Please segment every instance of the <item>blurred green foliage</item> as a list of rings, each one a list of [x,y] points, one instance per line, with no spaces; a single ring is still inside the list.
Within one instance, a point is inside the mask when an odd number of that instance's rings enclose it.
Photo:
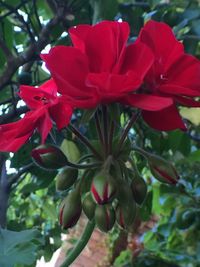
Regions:
[[[136,156],[142,176],[149,182],[149,194],[140,215],[143,220],[149,220],[152,214],[156,214],[160,219],[152,230],[141,235],[141,240],[144,244],[144,251],[131,263],[129,251],[119,255],[115,266],[156,267],[200,267],[200,261],[200,130],[199,126],[194,126],[188,121],[188,132],[173,131],[169,133],[157,132],[147,127],[142,121],[138,121],[131,137],[141,146],[173,162],[178,170],[181,177],[180,183],[175,188],[155,182],[147,168],[143,158]],[[66,5],[67,11],[64,21],[54,26],[49,35],[49,46],[64,44],[69,45],[70,41],[67,32],[68,28],[73,25],[86,23],[90,24],[103,19],[116,20],[121,19],[128,22],[131,27],[131,41],[135,40],[141,28],[147,20],[152,19],[165,22],[171,26],[178,39],[182,41],[187,52],[200,58],[200,5],[199,1],[174,0],[168,1],[148,0],[144,1],[112,0],[81,0],[57,1],[1,0],[0,5],[0,37],[5,43],[7,47],[16,57],[20,57],[30,44],[36,42],[40,36],[41,29],[56,15],[55,2],[59,5]],[[60,193],[56,192],[54,178],[57,172],[46,172],[35,166],[26,173],[22,175],[14,185],[11,192],[7,216],[8,220],[7,226],[9,230],[4,242],[0,241],[0,266],[6,267],[12,266],[14,261],[19,266],[35,266],[36,259],[44,255],[45,260],[49,260],[54,252],[61,244],[60,236],[61,232],[57,218]],[[49,78],[49,74],[44,71],[39,55],[40,51],[36,51],[35,58],[17,70],[6,85],[1,88],[0,95],[0,106],[1,118],[19,107],[17,92],[20,80],[20,72],[30,73],[29,82],[33,85],[37,85]],[[22,149],[13,156],[12,154],[7,155],[14,173],[20,168],[31,162],[30,151],[38,142],[37,133]],[[0,47],[0,75],[4,75],[4,71],[9,64],[4,50]],[[3,248],[12,249],[12,257],[7,254],[7,260],[5,265],[5,255],[1,256]],[[61,144],[63,137],[61,133],[54,133],[54,139]],[[91,138],[95,135],[93,127],[89,124],[89,131],[85,133]],[[130,109],[123,109],[124,121],[130,116]],[[78,110],[74,117],[74,122],[83,115]],[[0,240],[5,237],[5,231],[0,230]],[[17,231],[12,236],[12,248],[9,239],[12,231]],[[19,118],[18,112],[9,120],[15,120]],[[29,252],[32,256],[28,259],[23,255]],[[29,229],[26,238],[24,229]],[[42,233],[43,238],[38,234],[37,230]],[[27,240],[28,235],[30,241],[27,247]],[[52,237],[54,242],[49,242]],[[51,138],[47,142],[53,142]]]

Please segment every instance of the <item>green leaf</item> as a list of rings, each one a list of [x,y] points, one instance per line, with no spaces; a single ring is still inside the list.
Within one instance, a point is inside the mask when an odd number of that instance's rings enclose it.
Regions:
[[[200,161],[200,150],[197,150],[193,152],[189,155],[188,160],[191,162],[196,162]]]
[[[168,136],[169,144],[169,149],[173,149],[171,150],[175,153],[178,149],[182,154],[187,156],[190,152],[191,147],[190,149],[191,142],[190,144],[190,139],[187,134],[184,133],[180,131],[173,131],[169,133],[169,138]]]
[[[20,232],[16,232],[7,230],[0,229],[0,266],[3,267],[12,267],[16,264],[18,264],[29,265],[34,263],[36,259],[36,252],[38,248],[38,246],[43,244],[43,240],[39,231],[35,229],[29,230],[25,230]]]
[[[187,119],[195,125],[197,126],[200,125],[200,108],[182,108],[180,112],[182,116],[186,119]]]
[[[64,139],[62,143],[60,148],[68,159],[68,160],[72,162],[76,162],[78,161],[80,157],[80,153],[78,148],[74,142],[69,140]]]
[[[148,192],[147,196],[140,210],[139,209],[140,216],[143,221],[147,221],[149,220],[151,215],[152,209],[153,194],[151,190],[150,192]]]
[[[45,202],[42,207],[43,207],[43,209],[48,218],[52,218],[50,219],[55,222],[57,221],[57,215],[58,215],[56,211],[55,205],[52,205],[47,202]]]

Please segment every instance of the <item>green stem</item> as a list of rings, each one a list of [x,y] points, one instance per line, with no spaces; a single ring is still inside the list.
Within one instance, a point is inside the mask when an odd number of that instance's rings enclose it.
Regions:
[[[64,261],[60,266],[61,267],[69,267],[73,262],[79,255],[85,247],[87,244],[93,232],[95,227],[95,223],[94,220],[88,222],[81,237],[77,242],[74,248],[70,252],[67,256]]]
[[[101,160],[101,156],[98,152],[92,145],[87,138],[83,135],[82,134],[82,133],[71,124],[70,124],[68,128],[78,137],[80,141],[86,145],[97,158]]]
[[[103,126],[104,142],[105,158],[107,157],[108,153],[108,117],[107,110],[107,106],[103,105],[102,104],[102,108],[103,122]]]
[[[100,141],[103,146],[104,140],[103,142],[103,138],[100,122],[98,113],[98,109],[95,114],[95,120],[96,128],[98,135]]]
[[[116,153],[116,156],[118,156],[122,147],[127,136],[129,131],[140,115],[141,113],[139,112],[141,111],[137,112],[134,114],[133,114],[132,118],[131,118],[123,132],[118,145],[118,149]]]
[[[111,123],[109,135],[108,148],[108,155],[112,154],[112,146],[113,138],[115,127],[115,125],[113,121]]]
[[[133,150],[137,152],[141,155],[147,159],[149,157],[149,153],[144,150],[141,148],[135,145],[131,147],[133,148]]]
[[[73,163],[68,161],[66,165],[73,168],[80,169],[84,169],[95,168],[101,165],[99,164],[101,163],[97,163],[83,164],[79,164]]]

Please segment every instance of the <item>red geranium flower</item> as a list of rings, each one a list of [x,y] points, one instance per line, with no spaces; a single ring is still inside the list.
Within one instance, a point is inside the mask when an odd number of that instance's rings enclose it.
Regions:
[[[138,92],[138,94],[127,97],[123,102],[130,105],[135,105],[136,107],[143,108],[142,105],[147,103],[152,104],[152,95],[165,97],[169,99],[173,100],[173,105],[157,112],[143,110],[142,113],[143,117],[148,124],[152,127],[159,130],[172,130],[177,128],[186,129],[182,120],[176,107],[176,103],[188,106],[200,106],[199,103],[192,99],[194,97],[200,96],[200,61],[190,55],[184,53],[184,47],[175,37],[170,27],[166,24],[153,21],[148,21],[141,31],[138,40],[135,42],[142,42],[149,46],[153,52],[155,57],[154,63],[149,70],[144,79],[144,83]],[[140,105],[137,104],[140,99]],[[140,93],[142,93],[142,97],[140,97]]]
[[[59,93],[66,95],[71,98],[76,107],[83,108],[93,108],[102,103],[108,103],[118,101],[126,95],[131,93],[138,89],[142,82],[145,75],[153,63],[154,58],[152,52],[146,45],[141,42],[127,46],[127,41],[129,33],[129,25],[125,22],[122,23],[118,22],[105,21],[93,26],[87,25],[81,25],[70,29],[69,31],[74,47],[60,46],[55,47],[50,50],[49,54],[45,54],[41,55],[52,75],[58,87]],[[172,104],[172,100],[156,96],[152,96],[152,104],[147,103],[146,110],[159,110]],[[156,100],[157,105],[153,104]]]
[[[34,132],[36,128],[40,133],[42,140],[43,144],[45,140],[52,127],[52,119],[56,124],[59,130],[60,129],[68,125],[72,114],[72,108],[68,103],[65,98],[57,96],[57,87],[52,79],[37,88],[30,86],[21,86],[19,95],[26,103],[31,110],[32,111],[27,112],[24,117],[20,120],[16,122],[11,123],[2,125],[0,127],[1,140],[0,141],[0,151],[10,151],[14,152],[18,150],[31,136]]]

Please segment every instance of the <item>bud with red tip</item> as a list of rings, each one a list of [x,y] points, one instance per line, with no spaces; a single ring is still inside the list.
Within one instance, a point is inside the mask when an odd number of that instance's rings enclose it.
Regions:
[[[120,184],[118,193],[117,198],[119,202],[117,207],[116,210],[116,219],[118,223],[122,228],[126,228],[130,226],[133,222],[136,215],[136,203],[133,197],[132,191],[129,185],[125,182],[121,181],[121,184]]]
[[[92,220],[94,216],[96,207],[96,203],[94,201],[90,192],[88,192],[88,194],[87,192],[85,196],[84,196],[82,204],[83,210],[85,214],[88,218],[90,220]]]
[[[113,226],[115,222],[115,213],[113,208],[111,204],[107,204],[109,205],[97,205],[95,212],[95,222],[97,226],[101,231],[106,232],[107,232],[112,229]]]
[[[78,190],[73,190],[75,191],[70,192],[67,196],[63,201],[61,205],[59,220],[60,220],[60,224],[64,230],[72,227],[76,224],[80,217],[82,209],[80,196]]]
[[[178,174],[177,174],[176,170],[172,164],[160,157],[155,155],[149,154],[148,155],[148,161],[150,169],[155,178],[162,182],[170,184],[175,184],[178,182],[179,178]]]
[[[132,225],[134,221],[136,214],[136,204],[134,200],[132,200],[129,204],[125,205],[124,203],[119,203],[119,204],[116,209],[116,218],[117,222],[121,227],[125,229]]]
[[[91,192],[94,199],[97,204],[102,205],[111,202],[116,193],[116,186],[115,182],[113,178],[110,174],[105,171],[102,171],[96,175],[93,180],[91,186]]]
[[[69,189],[75,182],[77,178],[78,174],[78,170],[73,168],[65,167],[67,168],[64,168],[57,174],[56,179],[56,189],[57,191],[61,191]]]
[[[57,147],[52,145],[46,144],[42,145],[41,145],[32,150],[31,154],[33,159],[36,163],[38,165],[43,168],[48,169],[58,169],[64,167],[67,163],[68,162],[67,159],[62,151]]]

